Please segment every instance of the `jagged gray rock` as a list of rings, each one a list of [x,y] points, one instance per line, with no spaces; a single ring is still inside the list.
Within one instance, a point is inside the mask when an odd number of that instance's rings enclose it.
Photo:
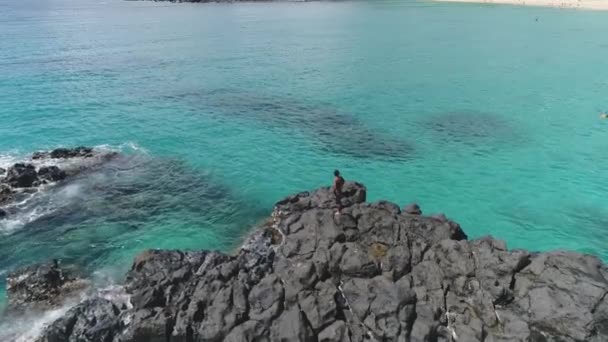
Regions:
[[[65,341],[94,342],[111,342],[113,337],[113,332],[119,328],[121,321],[119,316],[120,310],[111,302],[107,300],[99,298],[87,300],[71,309],[61,318],[47,328],[44,335],[38,340],[42,342],[61,342]]]
[[[329,187],[293,195],[277,203],[270,220],[234,256],[213,252],[147,251],[137,257],[124,283],[131,296],[132,308],[121,308],[110,303],[84,302],[49,327],[39,341],[46,342],[92,340],[119,342],[152,341],[395,341],[418,342],[442,341],[599,342],[608,340],[608,269],[595,257],[566,252],[532,253],[520,250],[509,251],[504,242],[487,237],[469,241],[459,225],[442,216],[426,217],[388,202],[365,203],[365,186],[349,182],[344,186],[343,210],[337,215],[335,200]]]

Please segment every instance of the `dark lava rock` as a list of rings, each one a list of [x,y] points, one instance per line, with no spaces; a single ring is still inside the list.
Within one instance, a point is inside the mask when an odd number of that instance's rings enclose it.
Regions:
[[[111,302],[105,299],[99,298],[87,300],[83,302],[71,309],[62,317],[47,327],[44,335],[37,341],[46,342],[70,342],[74,341],[83,342],[112,342],[114,333],[118,331],[122,323],[119,316],[120,310]]]
[[[42,179],[50,181],[58,181],[62,180],[66,178],[66,172],[60,169],[56,166],[44,166],[46,167],[41,167],[38,172],[38,175],[40,179]]]
[[[0,219],[2,219],[8,216],[8,212],[2,209],[0,209]]]
[[[0,175],[4,175],[6,172],[7,171],[3,168],[0,168]]]
[[[73,149],[61,148],[56,149],[50,152],[50,157],[57,159],[62,159],[78,157],[93,157],[93,149],[88,147],[78,147]]]
[[[17,163],[8,170],[7,175],[4,180],[4,182],[15,188],[28,188],[34,186],[38,180],[38,176],[34,165],[30,164]]]
[[[46,329],[39,341],[101,341],[124,342],[154,341],[327,341],[486,342],[490,341],[549,342],[608,342],[608,268],[595,257],[563,252],[532,254],[522,250],[508,251],[504,242],[489,237],[469,241],[459,225],[445,217],[427,217],[404,210],[389,202],[365,203],[365,186],[349,182],[344,186],[343,210],[337,215],[335,199],[329,187],[297,194],[278,202],[269,221],[263,227],[280,232],[281,240],[266,233],[256,234],[235,256],[214,252],[148,251],[137,256],[124,284],[131,295],[132,308],[98,301],[84,302]]]
[[[44,159],[49,157],[50,153],[51,152],[45,151],[37,151],[39,152],[35,152],[32,156],[32,159],[35,160]]]
[[[9,185],[3,184],[0,183],[0,204],[13,200],[13,191]]]
[[[35,152],[32,156],[33,160],[45,159],[46,158],[63,159],[79,157],[90,157],[94,156],[93,148],[87,147],[78,147],[76,148],[60,148],[50,151],[43,151]]]
[[[9,308],[16,310],[23,309],[28,306],[51,307],[60,304],[66,297],[75,291],[83,288],[85,283],[67,271],[61,269],[55,260],[54,262],[35,265],[23,268],[9,274],[7,278],[7,291]]]
[[[406,214],[415,215],[422,215],[422,211],[418,204],[414,203],[407,205],[403,208],[403,212]]]
[[[85,147],[79,147],[72,149],[58,149],[48,152],[36,152],[32,157],[33,161],[46,158],[59,158],[63,159],[72,158],[85,158],[80,160],[68,163],[61,163],[57,166],[41,166],[37,172],[34,164],[19,163],[15,164],[7,171],[5,176],[0,178],[0,206],[13,201],[20,196],[20,193],[32,192],[34,188],[49,182],[55,182],[79,175],[100,165],[111,160],[119,154],[115,152],[95,151],[91,148]]]

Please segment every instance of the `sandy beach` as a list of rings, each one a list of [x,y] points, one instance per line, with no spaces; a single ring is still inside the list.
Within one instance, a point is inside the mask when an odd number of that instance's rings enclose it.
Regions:
[[[608,0],[438,0],[436,1],[449,2],[485,3],[490,4],[506,4],[528,6],[538,6],[562,8],[588,9],[591,10],[608,10]]]

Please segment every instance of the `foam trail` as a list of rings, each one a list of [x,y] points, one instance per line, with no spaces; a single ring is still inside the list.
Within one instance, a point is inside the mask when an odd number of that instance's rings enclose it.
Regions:
[[[133,142],[127,142],[123,144],[122,143],[119,147],[119,149],[121,152],[125,152],[129,150],[130,150],[143,153],[145,154],[149,154],[149,151],[146,149],[138,145],[137,143]]]
[[[30,163],[38,168],[44,166],[52,166],[67,167],[82,164],[88,164],[90,160],[96,160],[96,158],[80,158],[76,157],[67,159],[63,159],[45,158],[36,160],[32,159],[32,153],[21,153],[18,151],[10,151],[10,152],[0,154],[0,167],[6,169],[7,169],[19,162]],[[93,150],[101,154],[112,153],[123,153],[136,152],[146,154],[150,154],[147,150],[136,143],[131,141],[129,141],[118,145],[101,144],[93,147]]]
[[[0,221],[0,234],[13,232],[42,217],[53,213],[54,211],[63,206],[70,205],[82,195],[82,185],[77,183],[75,184],[69,184],[60,188],[55,191],[49,190],[48,192],[43,190],[48,188],[52,188],[52,184],[46,185],[35,192],[27,195],[19,202],[10,204],[3,207],[13,213],[7,218]]]
[[[92,275],[92,286],[69,298],[59,307],[51,310],[41,311],[30,311],[20,315],[16,320],[12,316],[9,322],[0,323],[0,341],[29,342],[34,341],[44,330],[47,326],[63,316],[72,308],[85,300],[95,298],[102,298],[110,301],[120,306],[132,307],[130,301],[130,297],[123,285],[117,285],[115,281],[114,273],[108,270],[95,271]],[[7,270],[0,270],[0,276],[1,274]]]
[[[51,209],[39,208],[34,208],[33,210],[15,215],[14,217],[8,218],[0,221],[0,232],[5,234],[13,232],[38,219],[43,216],[51,213],[53,211]]]
[[[9,217],[0,220],[0,234],[9,234],[42,217],[51,214],[59,208],[72,204],[75,199],[82,198],[83,192],[82,188],[86,185],[85,180],[77,178],[66,185],[62,184],[58,190],[53,183],[42,185],[35,189],[22,190],[18,192],[16,200],[2,207],[10,213]],[[52,158],[32,159],[31,155],[27,157],[20,157],[18,153],[0,154],[0,167],[7,169],[19,161],[32,164],[37,168],[45,166],[57,166],[69,174],[76,175],[84,170],[93,170],[108,163],[111,153],[132,151],[141,154],[147,154],[147,151],[133,142],[128,142],[118,146],[104,145],[97,145],[92,149],[98,153],[94,156],[87,158],[78,157],[66,159],[56,159]]]

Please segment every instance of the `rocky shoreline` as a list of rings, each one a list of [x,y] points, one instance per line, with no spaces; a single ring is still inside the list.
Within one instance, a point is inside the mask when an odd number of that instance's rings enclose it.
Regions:
[[[6,169],[0,168],[0,219],[6,218],[11,212],[10,205],[23,199],[47,185],[56,183],[77,175],[109,160],[116,156],[117,152],[107,151],[99,151],[89,147],[79,147],[75,148],[60,148],[50,151],[40,151],[33,154],[30,159],[22,162],[16,163]]]
[[[266,224],[255,232],[235,255],[207,251],[193,252],[149,250],[136,257],[123,285],[130,298],[126,304],[98,297],[89,298],[74,307],[44,330],[37,342],[82,341],[126,342],[145,341],[404,341],[456,341],[599,342],[608,340],[608,268],[596,257],[567,252],[533,253],[521,250],[508,251],[504,242],[488,237],[470,241],[459,225],[442,216],[423,216],[419,206],[411,205],[403,208],[388,202],[366,203],[366,188],[359,183],[346,183],[341,215],[335,215],[335,200],[329,188],[296,194],[278,202]],[[38,297],[30,295],[20,298],[36,302]],[[9,298],[17,294],[9,288]]]

